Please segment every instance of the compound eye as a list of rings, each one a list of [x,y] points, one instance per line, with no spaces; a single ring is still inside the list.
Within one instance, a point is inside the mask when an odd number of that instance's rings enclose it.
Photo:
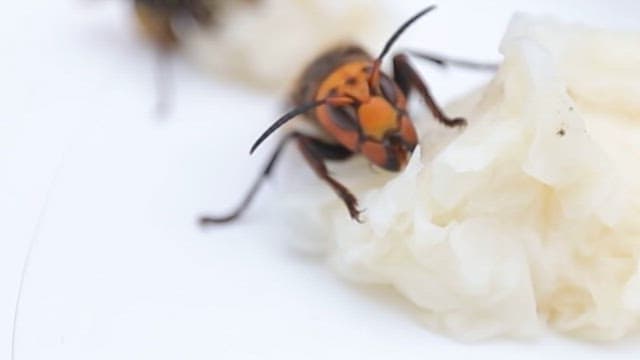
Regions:
[[[328,106],[329,114],[333,122],[341,128],[345,130],[352,131],[358,131],[359,127],[357,119],[357,114],[355,109],[351,106],[342,106],[338,107],[334,106]]]
[[[392,81],[392,80],[385,76],[380,77],[380,86],[382,94],[390,103],[395,104],[397,100],[396,86],[395,85]]]

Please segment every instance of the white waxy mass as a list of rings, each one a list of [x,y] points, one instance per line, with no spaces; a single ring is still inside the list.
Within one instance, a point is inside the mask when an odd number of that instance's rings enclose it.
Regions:
[[[487,88],[451,106],[447,113],[466,116],[470,124],[461,134],[446,130],[426,132],[408,167],[400,174],[387,174],[354,164],[339,166],[334,173],[359,195],[366,222],[360,225],[350,220],[340,200],[328,190],[317,195],[312,202],[291,196],[290,204],[306,204],[308,217],[316,219],[319,226],[310,231],[325,240],[330,263],[343,275],[356,281],[391,285],[418,308],[423,319],[434,328],[460,338],[474,339],[498,336],[529,336],[537,334],[545,324],[557,331],[589,339],[615,339],[638,329],[640,318],[640,34],[598,30],[519,15],[512,22],[500,48],[505,61]]]

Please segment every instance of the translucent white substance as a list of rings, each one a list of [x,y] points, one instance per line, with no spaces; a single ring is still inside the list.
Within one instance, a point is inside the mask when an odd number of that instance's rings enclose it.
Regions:
[[[334,173],[358,194],[366,221],[363,225],[351,221],[341,201],[328,190],[317,197],[307,214],[321,225],[314,230],[327,241],[331,263],[345,276],[356,281],[389,284],[415,304],[428,324],[455,337],[474,339],[496,336],[532,336],[545,324],[562,333],[593,339],[615,339],[638,329],[640,317],[640,47],[640,34],[613,32],[559,24],[545,19],[517,16],[500,46],[506,61],[486,89],[448,109],[448,114],[466,116],[470,125],[462,132],[440,129],[425,134],[407,169],[397,175],[368,170],[358,162],[339,166]]]
[[[322,0],[256,0],[254,5],[242,2],[223,8],[224,13],[219,16],[220,25],[207,29],[192,27],[181,33],[181,43],[185,45],[185,50],[195,61],[213,72],[237,79],[243,80],[253,85],[273,90],[289,90],[292,82],[313,58],[329,48],[345,42],[353,41],[364,46],[379,46],[389,29],[384,7],[379,0],[326,1]]]

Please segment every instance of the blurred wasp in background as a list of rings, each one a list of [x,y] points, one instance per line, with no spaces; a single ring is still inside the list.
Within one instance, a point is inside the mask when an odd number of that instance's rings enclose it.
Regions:
[[[265,178],[270,175],[276,162],[284,147],[290,141],[295,141],[304,158],[317,175],[329,185],[343,201],[353,219],[360,222],[360,213],[356,197],[343,185],[330,175],[325,164],[325,160],[344,160],[356,154],[362,154],[373,164],[385,170],[396,172],[403,169],[418,142],[418,137],[407,108],[407,99],[413,90],[422,98],[437,121],[448,127],[461,127],[467,124],[466,120],[458,117],[452,118],[446,115],[433,98],[426,84],[409,62],[408,54],[401,53],[393,57],[393,76],[381,72],[382,61],[402,33],[417,20],[433,10],[436,6],[430,6],[415,15],[400,26],[387,42],[378,57],[374,58],[357,45],[340,46],[321,55],[306,68],[294,89],[292,100],[295,108],[280,118],[257,139],[251,148],[251,154],[276,130],[299,115],[306,115],[307,119],[323,130],[326,136],[322,138],[307,135],[297,131],[287,134],[279,143],[263,171],[239,206],[227,216],[200,218],[201,224],[225,223],[236,219],[248,206]],[[411,51],[414,56],[442,65],[452,65],[480,69],[495,70],[497,65],[450,59]]]
[[[180,22],[191,22],[203,27],[215,26],[218,17],[223,10],[224,6],[228,6],[236,2],[255,3],[260,0],[132,0],[136,19],[142,31],[158,48],[158,64],[156,77],[157,99],[157,110],[159,114],[165,113],[168,107],[168,102],[170,85],[169,76],[170,70],[167,61],[169,53],[177,49],[179,45],[179,39],[176,27]]]
[[[183,19],[190,19],[202,26],[210,25],[212,17],[212,9],[206,4],[205,0],[132,0],[136,19],[143,33],[157,46],[158,54],[156,73],[156,110],[159,115],[164,115],[169,107],[170,73],[168,58],[171,52],[178,47],[178,39],[175,28],[176,21]]]
[[[209,3],[205,0],[133,0],[135,13],[137,20],[145,34],[155,43],[159,46],[166,49],[175,47],[178,42],[177,36],[174,27],[174,22],[179,18],[191,18],[201,25],[206,26],[210,25],[212,21],[212,13],[213,9]]]
[[[146,34],[153,41],[159,45],[165,47],[173,47],[177,45],[178,39],[174,28],[176,20],[185,19],[190,19],[202,26],[210,26],[216,23],[218,15],[223,12],[223,7],[239,2],[251,4],[256,4],[259,0],[133,0],[135,14],[139,23]]]

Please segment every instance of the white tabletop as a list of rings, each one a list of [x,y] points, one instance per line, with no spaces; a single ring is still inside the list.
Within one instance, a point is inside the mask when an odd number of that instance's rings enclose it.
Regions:
[[[194,225],[196,215],[207,210],[224,209],[235,202],[257,172],[267,152],[248,159],[247,150],[252,141],[280,112],[280,99],[205,76],[181,59],[174,60],[175,94],[173,111],[162,121],[154,117],[154,51],[136,36],[126,1],[10,1],[3,5],[4,20],[0,21],[0,99],[0,263],[0,358],[9,360],[16,300],[28,247],[34,245],[27,265],[15,332],[15,359],[361,359],[514,358],[564,358],[568,356],[632,358],[637,348],[631,341],[605,346],[590,345],[549,335],[537,341],[524,343],[504,339],[465,345],[431,332],[413,318],[403,299],[389,291],[345,283],[326,266],[322,258],[306,256],[291,247],[286,226],[275,226],[268,202],[278,200],[266,190],[239,224],[204,232]],[[398,47],[417,47],[450,54],[488,59],[498,58],[496,47],[511,14],[516,10],[555,14],[558,18],[597,25],[639,29],[640,2],[633,0],[478,1],[442,0],[438,12],[409,32]],[[427,67],[423,69],[440,100],[449,99],[481,80],[476,76],[445,73]],[[424,1],[390,1],[402,17],[424,6]]]

